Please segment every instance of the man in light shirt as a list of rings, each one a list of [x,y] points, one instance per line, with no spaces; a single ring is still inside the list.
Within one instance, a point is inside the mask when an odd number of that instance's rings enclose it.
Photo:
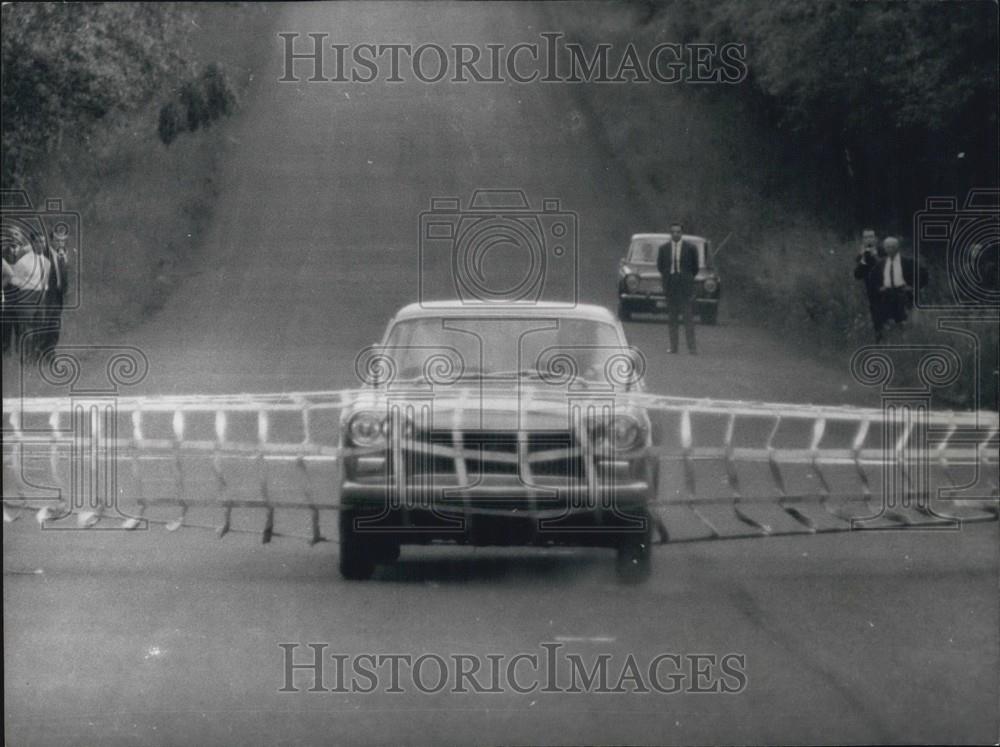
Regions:
[[[908,319],[908,312],[913,304],[913,295],[915,270],[914,261],[901,255],[899,240],[895,237],[889,236],[883,242],[885,256],[872,268],[867,280],[869,291],[874,291],[877,295],[877,300],[873,309],[873,324],[877,341],[881,340],[886,323],[892,321],[901,326]],[[927,283],[927,274],[925,268],[920,268],[919,283],[921,288]]]
[[[37,318],[42,311],[42,302],[47,291],[53,264],[40,247],[34,247],[20,227],[11,225],[9,234],[13,247],[11,251],[14,262],[4,267],[3,309],[4,349],[8,349],[15,338],[21,338],[34,327]]]
[[[23,250],[11,269],[11,277],[7,284],[30,300],[34,298],[35,304],[48,285],[49,275],[51,271],[51,262],[45,255],[29,247]]]

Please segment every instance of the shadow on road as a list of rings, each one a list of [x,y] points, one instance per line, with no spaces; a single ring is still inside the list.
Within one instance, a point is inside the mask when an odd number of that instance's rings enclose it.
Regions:
[[[412,583],[466,584],[473,581],[491,585],[498,581],[512,581],[520,584],[545,585],[564,582],[605,566],[609,574],[613,568],[613,554],[596,551],[577,552],[561,550],[543,550],[527,555],[522,552],[510,555],[496,554],[483,555],[470,548],[434,548],[434,556],[428,557],[422,548],[411,552],[422,554],[414,558],[404,549],[402,557],[395,564],[379,567],[375,577],[376,581]]]

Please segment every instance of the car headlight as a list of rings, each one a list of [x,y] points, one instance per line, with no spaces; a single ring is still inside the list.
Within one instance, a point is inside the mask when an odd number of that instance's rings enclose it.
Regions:
[[[399,436],[405,440],[413,438],[415,427],[412,420],[399,412],[395,417],[391,416],[384,421],[383,428],[384,433],[387,438],[392,438],[395,429],[398,428]]]
[[[608,423],[600,423],[594,427],[592,434],[594,449],[600,452],[615,451],[629,451],[642,444],[645,434],[644,428],[635,417],[623,415],[617,415]]]
[[[705,291],[709,293],[714,293],[718,289],[719,285],[718,281],[713,278],[707,278],[704,282],[703,286]]]
[[[355,446],[368,447],[374,446],[383,441],[385,433],[384,420],[373,412],[362,411],[355,414],[349,421],[348,430],[350,440]]]
[[[624,283],[626,290],[633,293],[638,291],[640,286],[640,279],[638,275],[630,274],[625,277]]]

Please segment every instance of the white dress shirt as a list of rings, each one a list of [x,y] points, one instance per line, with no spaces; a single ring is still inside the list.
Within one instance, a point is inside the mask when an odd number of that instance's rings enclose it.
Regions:
[[[887,258],[884,267],[882,288],[895,288],[902,287],[906,285],[903,275],[901,260],[901,255],[897,253],[894,257]]]
[[[26,291],[44,291],[47,287],[52,264],[48,258],[33,251],[28,251],[23,254],[11,268],[12,275],[8,283],[14,287]]]

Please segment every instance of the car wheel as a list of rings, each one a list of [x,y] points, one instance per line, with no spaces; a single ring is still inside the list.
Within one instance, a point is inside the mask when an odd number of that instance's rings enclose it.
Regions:
[[[644,532],[623,538],[617,549],[616,570],[618,578],[622,583],[631,584],[637,584],[646,581],[650,577],[652,569],[652,537],[650,532]]]
[[[619,302],[618,311],[618,316],[619,320],[623,322],[632,320],[632,312],[630,308],[626,306],[623,302]]]
[[[717,323],[717,315],[718,309],[716,305],[703,307],[700,313],[700,318],[703,323],[713,325]]]
[[[394,563],[399,559],[401,552],[401,544],[391,538],[387,538],[382,541],[378,542],[374,553],[375,563],[388,564]]]
[[[367,580],[373,575],[376,563],[364,539],[355,532],[354,525],[357,515],[350,511],[341,511],[339,519],[340,554],[339,569],[343,578],[350,580]]]

